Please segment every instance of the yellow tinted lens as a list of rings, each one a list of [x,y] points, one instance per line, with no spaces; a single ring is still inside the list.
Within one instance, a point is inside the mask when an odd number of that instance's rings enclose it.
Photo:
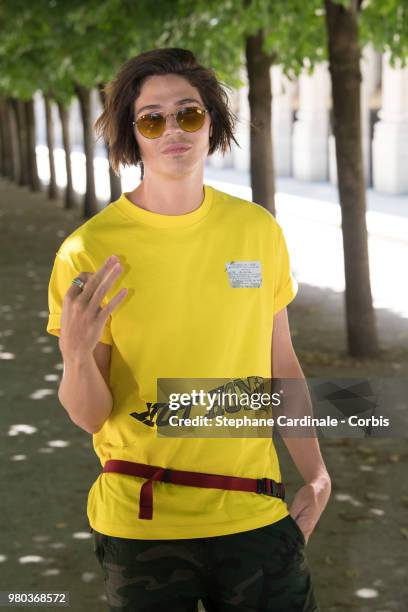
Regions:
[[[137,127],[139,131],[144,137],[149,138],[157,138],[163,133],[165,124],[165,120],[163,116],[157,113],[150,113],[152,114],[145,115],[139,118],[136,122]]]
[[[199,130],[203,126],[205,119],[205,111],[199,108],[190,107],[188,108],[184,108],[177,112],[176,116],[178,125],[185,131],[189,132],[193,132]]]

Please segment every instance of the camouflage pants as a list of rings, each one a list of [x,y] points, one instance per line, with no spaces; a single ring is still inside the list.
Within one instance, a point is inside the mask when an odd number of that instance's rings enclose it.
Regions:
[[[298,525],[290,515],[277,522],[254,530],[221,536],[191,539],[167,540],[146,540],[112,537],[94,531],[94,552],[103,571],[109,610],[152,612],[197,612],[200,599],[207,612],[243,612],[262,611],[285,612],[319,612],[305,555],[305,539]]]

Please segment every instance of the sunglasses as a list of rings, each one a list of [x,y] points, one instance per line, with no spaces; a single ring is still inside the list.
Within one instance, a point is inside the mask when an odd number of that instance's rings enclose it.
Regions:
[[[186,107],[179,110],[175,113],[169,113],[165,115],[155,112],[140,116],[137,120],[132,122],[143,136],[150,139],[154,139],[160,137],[165,130],[167,117],[171,116],[175,117],[178,125],[184,132],[194,132],[199,130],[204,124],[205,120],[205,116],[208,111],[198,107]]]

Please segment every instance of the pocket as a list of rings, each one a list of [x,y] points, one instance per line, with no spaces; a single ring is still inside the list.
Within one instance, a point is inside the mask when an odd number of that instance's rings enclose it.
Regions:
[[[301,537],[301,539],[304,546],[306,544],[306,540],[302,530],[301,529],[296,521],[292,516],[293,515],[289,514],[288,517],[290,520],[290,521],[294,527],[299,537]]]

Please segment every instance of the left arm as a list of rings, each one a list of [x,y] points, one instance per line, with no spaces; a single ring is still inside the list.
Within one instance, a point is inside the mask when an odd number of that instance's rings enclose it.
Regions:
[[[289,437],[282,438],[298,470],[306,484],[298,490],[293,500],[290,513],[298,523],[305,536],[306,542],[314,529],[329,499],[331,490],[331,481],[322,457],[317,437]],[[272,350],[273,378],[291,379],[303,379],[307,402],[311,407],[311,401],[304,375],[293,347],[289,327],[287,309],[284,308],[274,315]]]

